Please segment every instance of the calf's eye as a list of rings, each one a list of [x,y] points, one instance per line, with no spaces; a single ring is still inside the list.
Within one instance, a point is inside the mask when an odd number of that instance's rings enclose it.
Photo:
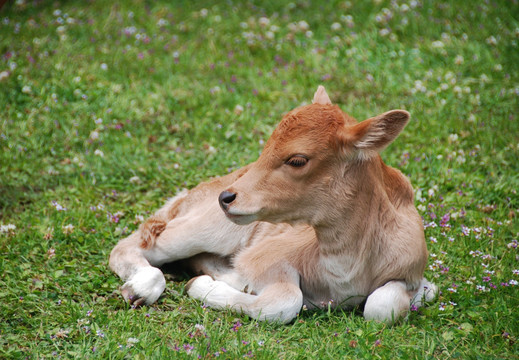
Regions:
[[[308,161],[308,159],[306,156],[302,155],[295,155],[291,157],[284,163],[287,165],[298,168],[306,165]]]

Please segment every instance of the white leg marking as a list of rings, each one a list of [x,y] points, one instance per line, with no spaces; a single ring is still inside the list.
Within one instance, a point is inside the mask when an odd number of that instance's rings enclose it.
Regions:
[[[402,281],[390,281],[383,286],[376,289],[373,293],[368,296],[364,310],[364,317],[368,320],[375,320],[390,323],[392,323],[402,316],[406,314],[410,306],[410,297],[406,288],[406,284]]]
[[[157,268],[149,266],[138,269],[136,273],[131,276],[125,284],[121,287],[121,291],[125,299],[131,302],[138,301],[138,305],[142,303],[149,305],[156,302],[165,289],[165,279],[162,272]]]
[[[221,281],[216,281],[207,275],[198,277],[189,282],[187,293],[192,297],[205,302],[205,304],[216,309],[231,308],[236,311],[241,312],[255,319],[287,323],[294,319],[301,308],[303,299],[302,294],[298,286],[288,283],[281,284],[277,283],[265,288],[259,295],[253,295],[241,292]]]
[[[418,289],[416,293],[411,300],[411,304],[416,307],[420,307],[424,305],[424,303],[433,301],[436,297],[438,293],[438,289],[436,285],[423,278]]]

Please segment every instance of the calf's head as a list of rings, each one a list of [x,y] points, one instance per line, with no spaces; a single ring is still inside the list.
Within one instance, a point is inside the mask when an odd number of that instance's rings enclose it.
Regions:
[[[391,143],[405,126],[409,119],[409,113],[402,110],[393,110],[360,122],[347,115],[337,106],[332,104],[324,88],[319,86],[312,104],[294,109],[285,115],[267,142],[258,160],[250,166],[249,170],[219,196],[219,203],[228,218],[238,224],[247,224],[254,221],[259,221],[315,224],[317,214],[328,211],[333,211],[336,202],[342,201],[357,190],[347,183],[348,173],[357,172],[363,163],[378,161],[378,152]],[[367,174],[356,174],[361,177]]]

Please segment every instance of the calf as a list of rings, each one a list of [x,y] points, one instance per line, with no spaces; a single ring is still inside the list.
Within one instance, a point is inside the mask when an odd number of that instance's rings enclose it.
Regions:
[[[321,85],[314,96],[313,104],[297,108],[286,114],[271,136],[257,161],[226,176],[209,181],[176,196],[144,223],[139,230],[117,244],[110,255],[110,266],[125,282],[121,289],[124,298],[138,305],[154,303],[164,291],[165,281],[159,265],[185,258],[199,275],[186,284],[187,293],[214,308],[230,308],[258,319],[285,322],[293,320],[302,307],[351,307],[364,303],[364,318],[391,322],[406,314],[411,305],[418,306],[434,298],[437,288],[422,277],[427,259],[422,222],[413,204],[414,196],[410,183],[402,173],[384,164],[378,153],[395,139],[408,122],[409,114],[402,110],[390,111],[358,123],[332,103]]]

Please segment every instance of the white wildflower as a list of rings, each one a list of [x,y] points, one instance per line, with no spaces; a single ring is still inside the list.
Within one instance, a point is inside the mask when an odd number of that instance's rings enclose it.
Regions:
[[[244,109],[242,105],[237,104],[234,109],[234,113],[237,115],[241,115],[243,113]]]
[[[70,224],[67,225],[62,227],[62,229],[63,233],[67,235],[72,233],[74,230],[74,225]]]
[[[129,181],[129,182],[133,184],[137,184],[141,183],[141,181],[139,177],[138,176],[134,176],[130,178]]]
[[[157,23],[158,26],[161,27],[169,25],[169,21],[166,20],[162,18],[160,18]]]
[[[260,17],[258,21],[259,25],[264,28],[268,26],[270,23],[270,22],[269,18],[265,17]]]
[[[297,23],[298,29],[302,32],[304,32],[308,30],[309,28],[309,26],[307,22],[303,20],[301,21],[299,21],[298,25]]]
[[[331,30],[333,31],[337,31],[341,30],[342,27],[340,23],[336,22],[334,22],[331,26]]]
[[[456,65],[460,65],[464,63],[464,59],[463,56],[459,55],[457,55],[454,60],[454,62]]]
[[[101,149],[97,149],[94,151],[94,155],[101,156],[99,157],[104,157],[104,155],[103,151],[99,150]]]
[[[90,139],[95,141],[96,140],[99,138],[99,132],[95,130],[91,132],[89,138],[90,136]]]
[[[487,44],[492,45],[497,45],[497,39],[493,36],[491,36],[486,39]]]
[[[13,224],[8,224],[6,225],[0,225],[0,233],[8,233],[10,231],[14,231],[16,228],[17,227]]]

